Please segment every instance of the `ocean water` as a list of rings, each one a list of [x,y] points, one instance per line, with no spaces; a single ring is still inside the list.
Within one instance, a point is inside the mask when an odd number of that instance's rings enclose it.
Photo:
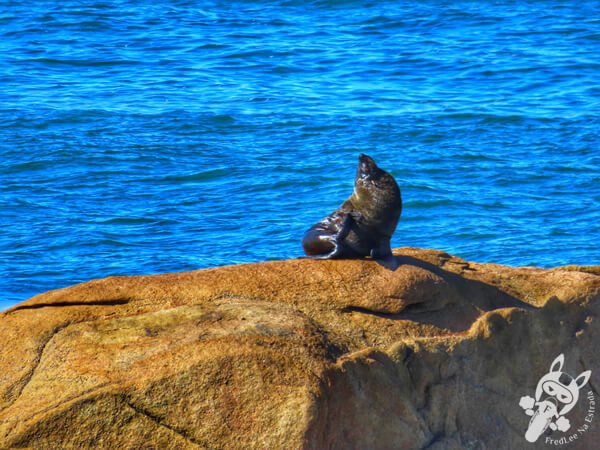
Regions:
[[[544,266],[600,263],[600,3],[596,1],[443,1],[389,2],[329,0],[275,1],[103,1],[96,2],[0,1],[0,309],[41,292],[100,277],[180,271],[228,264],[301,257],[301,236],[307,228],[337,207],[351,192],[359,152],[367,153],[396,177],[403,191],[404,211],[392,245],[437,248],[475,261]]]

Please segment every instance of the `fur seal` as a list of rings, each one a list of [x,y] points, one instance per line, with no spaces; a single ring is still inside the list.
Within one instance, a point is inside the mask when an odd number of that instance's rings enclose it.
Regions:
[[[304,251],[309,257],[323,259],[358,258],[368,256],[378,259],[391,258],[390,240],[395,230],[401,214],[402,204],[400,189],[393,176],[378,167],[372,158],[360,153],[353,193],[339,208],[306,231],[302,241]]]

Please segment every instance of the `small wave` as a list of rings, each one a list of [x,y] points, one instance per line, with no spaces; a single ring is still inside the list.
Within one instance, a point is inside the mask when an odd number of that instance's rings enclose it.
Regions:
[[[132,242],[128,242],[121,240],[109,238],[104,238],[106,239],[101,239],[97,241],[92,244],[94,246],[104,246],[109,248],[113,247],[122,248],[129,247],[140,246],[140,244]]]
[[[201,182],[222,178],[226,176],[231,176],[232,173],[232,169],[226,168],[218,168],[214,169],[187,175],[168,176],[160,180],[153,180],[156,181],[162,181],[166,183],[178,183]]]
[[[365,31],[377,32],[383,34],[387,31],[395,29],[404,28],[408,25],[405,21],[398,18],[394,18],[380,15],[352,24],[359,27],[363,33]]]
[[[31,63],[52,66],[88,67],[102,67],[125,66],[131,66],[140,64],[140,61],[126,60],[105,60],[83,59],[67,59],[45,58],[31,58],[27,59],[21,59],[13,61],[16,64],[24,64]]]
[[[416,209],[427,209],[440,207],[445,206],[455,206],[457,201],[450,199],[438,199],[436,200],[409,200],[404,202],[404,209],[411,208]]]
[[[217,115],[211,116],[208,118],[212,121],[216,123],[231,123],[236,121],[235,117],[227,114],[220,114],[222,115]]]
[[[113,217],[113,218],[97,220],[96,223],[102,224],[119,225],[135,225],[156,224],[165,225],[178,223],[174,220],[164,219],[160,219],[145,217]]]
[[[191,52],[198,50],[220,50],[230,48],[231,46],[227,44],[213,43],[206,43],[208,44],[203,44],[194,48],[190,49]]]
[[[30,161],[13,165],[8,168],[8,174],[14,173],[30,171],[34,171],[45,170],[51,167],[56,163],[52,160],[44,160],[40,160]]]
[[[528,120],[534,120],[544,122],[552,121],[552,118],[536,117],[514,114],[493,114],[486,112],[479,113],[465,112],[458,112],[456,113],[448,113],[439,115],[440,120],[447,120],[474,121],[474,120],[485,124],[520,124]]]
[[[499,156],[492,155],[482,152],[467,152],[463,153],[459,153],[454,156],[454,158],[465,161],[479,162],[480,161],[498,162],[504,160]]]
[[[231,59],[242,59],[244,60],[254,58],[274,58],[283,59],[287,57],[292,55],[292,53],[288,52],[268,50],[247,50],[249,51],[237,52],[223,55],[224,58]]]

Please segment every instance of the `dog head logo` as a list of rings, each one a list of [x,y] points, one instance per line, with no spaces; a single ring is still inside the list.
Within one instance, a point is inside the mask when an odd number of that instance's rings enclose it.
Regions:
[[[539,380],[535,394],[535,400],[539,402],[543,395],[556,399],[558,403],[562,408],[557,412],[557,416],[563,416],[574,407],[579,398],[579,391],[587,382],[591,374],[589,370],[582,373],[575,379],[567,373],[562,371],[564,363],[564,355],[562,354],[555,359],[550,368],[550,371]]]
[[[522,397],[519,404],[525,410],[526,414],[532,416],[525,437],[530,442],[535,442],[548,427],[553,430],[566,431],[570,428],[570,422],[565,416],[576,404],[579,398],[580,389],[587,383],[591,375],[591,370],[584,371],[575,378],[562,370],[564,365],[564,355],[560,354],[551,364],[549,372],[539,379],[535,393],[535,399],[529,396]]]

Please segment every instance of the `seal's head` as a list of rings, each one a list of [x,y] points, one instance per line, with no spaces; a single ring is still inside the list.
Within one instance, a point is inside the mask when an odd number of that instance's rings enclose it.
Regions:
[[[374,160],[366,154],[360,154],[358,166],[355,181],[355,193],[358,198],[363,198],[372,200],[382,196],[399,197],[399,189],[397,184],[392,175],[378,167]]]
[[[385,172],[378,167],[373,159],[367,155],[361,153],[359,156],[359,164],[357,170],[356,178],[356,182],[364,184],[367,183],[372,182],[380,177]]]
[[[374,160],[366,154],[360,154],[358,166],[355,181],[354,192],[352,200],[353,204],[359,209],[363,217],[372,220],[374,224],[385,223],[386,233],[393,233],[401,213],[402,202],[400,190],[393,176],[384,170],[378,167]]]

